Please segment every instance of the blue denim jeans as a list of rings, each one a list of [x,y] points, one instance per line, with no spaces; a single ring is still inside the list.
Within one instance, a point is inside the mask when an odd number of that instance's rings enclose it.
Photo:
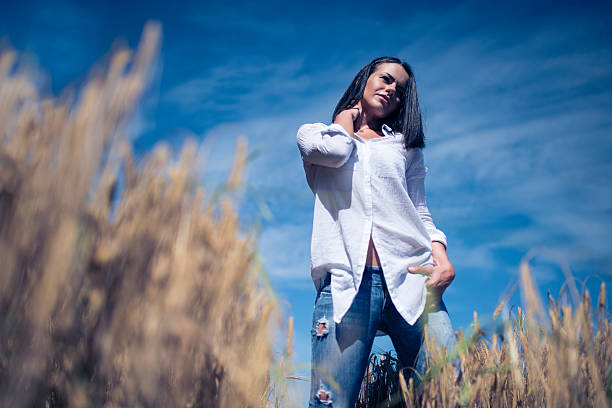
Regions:
[[[395,308],[390,298],[384,279],[381,267],[366,267],[359,290],[350,308],[338,325],[333,320],[333,308],[329,275],[317,294],[314,308],[312,330],[312,355],[310,407],[353,407],[358,396],[362,380],[366,370],[373,342],[378,330],[385,332],[390,336],[402,367],[411,366],[423,373],[426,362],[423,329],[427,323],[429,337],[440,346],[452,347],[455,341],[455,337],[447,311],[442,301],[428,312],[424,312],[414,325],[408,324]]]

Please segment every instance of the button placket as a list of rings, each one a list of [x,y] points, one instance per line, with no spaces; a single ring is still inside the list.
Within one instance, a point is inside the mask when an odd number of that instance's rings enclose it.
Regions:
[[[368,227],[364,232],[363,243],[364,247],[362,247],[363,265],[365,265],[368,247],[373,224],[372,207],[372,197],[371,174],[371,151],[367,140],[362,143],[363,153],[363,162],[365,189],[364,193],[366,201],[366,211],[368,215]],[[363,268],[360,271],[361,274],[363,272]]]

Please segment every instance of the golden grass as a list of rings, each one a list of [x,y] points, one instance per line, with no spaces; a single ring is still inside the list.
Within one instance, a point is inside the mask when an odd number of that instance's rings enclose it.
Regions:
[[[551,298],[545,310],[532,279],[527,259],[521,263],[520,276],[522,296],[527,309],[527,314],[519,306],[516,318],[506,320],[500,329],[488,333],[478,324],[478,315],[474,315],[473,334],[466,338],[461,333],[455,350],[446,353],[428,344],[429,353],[433,356],[428,369],[418,387],[405,370],[400,372],[400,383],[404,400],[408,407],[452,407],[456,406],[495,407],[610,407],[612,400],[612,334],[606,307],[606,287],[602,282],[595,317],[591,312],[592,307],[589,292],[585,291],[575,308],[569,305],[559,305]],[[460,365],[461,375],[457,376],[456,365]],[[496,309],[495,318],[499,313],[501,305]],[[595,330],[594,321],[598,324]]]
[[[8,50],[0,55],[0,203],[0,406],[143,407],[264,407],[276,398],[269,374],[272,357],[269,324],[275,305],[257,283],[253,267],[255,239],[239,230],[236,216],[229,199],[207,200],[204,190],[198,187],[195,146],[187,144],[174,164],[167,148],[160,146],[137,166],[125,140],[131,117],[147,84],[160,37],[160,26],[148,23],[137,51],[121,50],[111,55],[110,62],[84,84],[81,91],[57,99],[41,95],[34,79],[16,66],[16,55]],[[245,144],[239,146],[235,165],[228,182],[230,188],[238,187],[246,149]]]

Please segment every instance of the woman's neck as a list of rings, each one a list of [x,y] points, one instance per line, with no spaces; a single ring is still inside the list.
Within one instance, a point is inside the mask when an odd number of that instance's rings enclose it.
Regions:
[[[362,111],[361,117],[357,123],[355,123],[355,132],[366,131],[370,130],[380,134],[382,126],[382,122],[379,118],[375,118],[371,116],[367,115],[367,111]]]

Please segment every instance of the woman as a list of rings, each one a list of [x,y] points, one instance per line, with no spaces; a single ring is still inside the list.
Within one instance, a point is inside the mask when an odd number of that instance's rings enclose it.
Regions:
[[[423,324],[428,323],[430,336],[440,345],[449,346],[454,340],[449,318],[441,298],[443,292],[454,278],[454,270],[446,254],[446,236],[434,225],[426,204],[424,185],[425,169],[423,158],[424,137],[414,75],[409,65],[396,58],[383,57],[373,60],[359,71],[336,107],[331,126],[318,123],[300,126],[297,139],[309,185],[315,195],[314,217],[311,250],[311,273],[317,289],[312,328],[312,366],[310,406],[350,407],[355,403],[376,332],[381,331],[390,336],[402,366],[414,366],[423,342]]]

